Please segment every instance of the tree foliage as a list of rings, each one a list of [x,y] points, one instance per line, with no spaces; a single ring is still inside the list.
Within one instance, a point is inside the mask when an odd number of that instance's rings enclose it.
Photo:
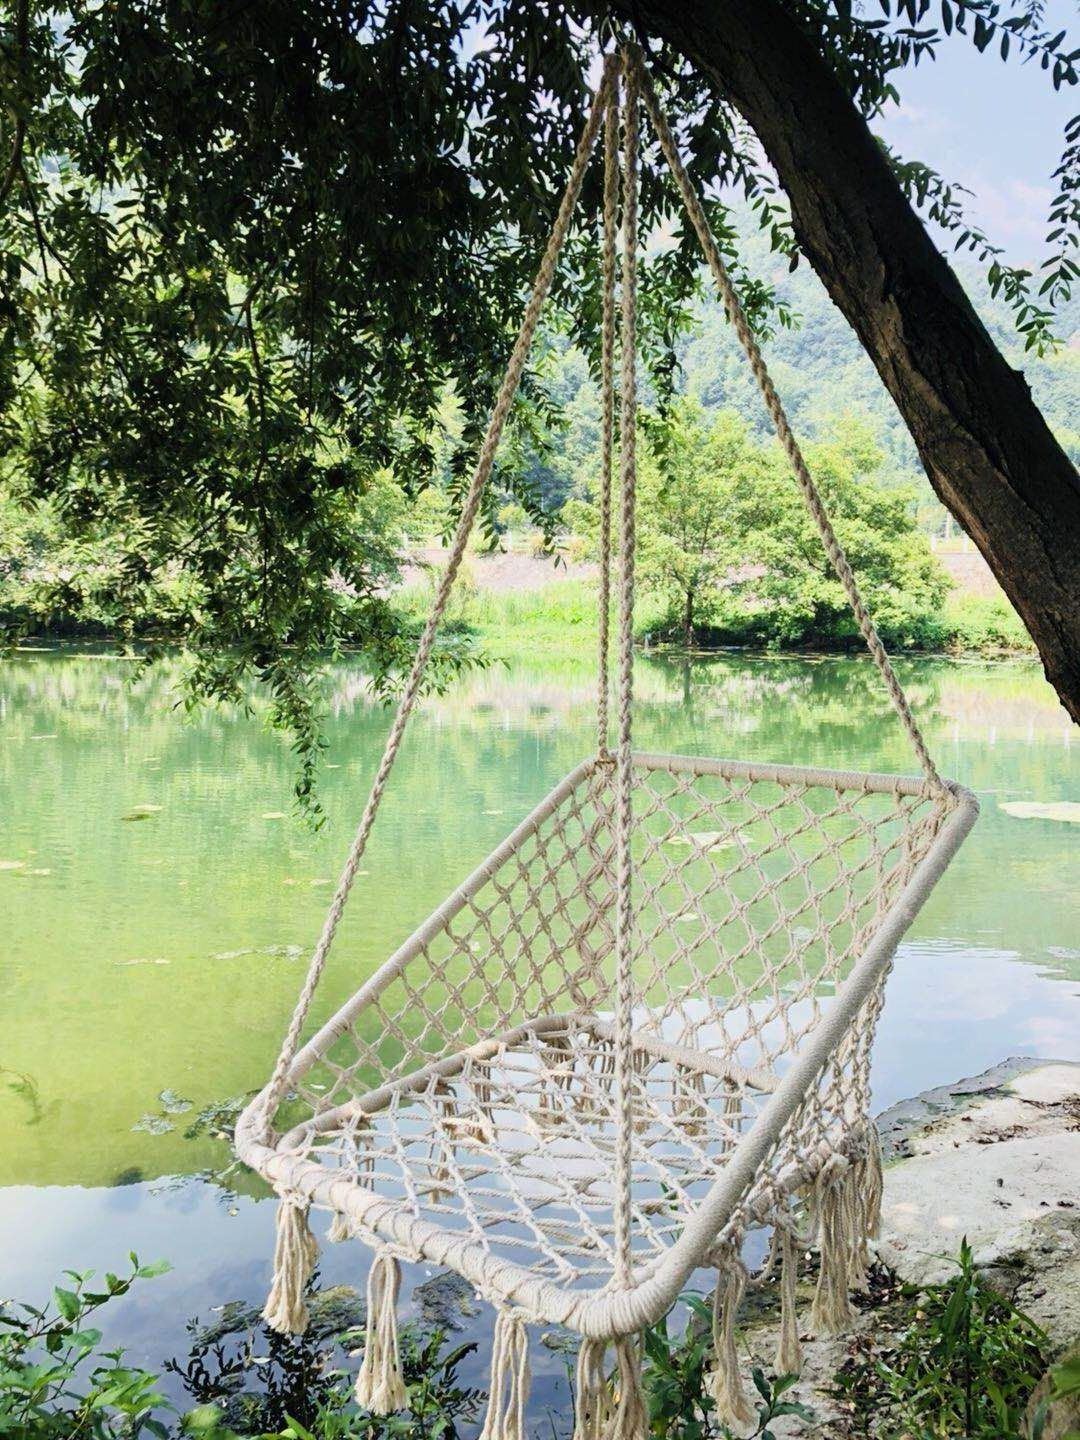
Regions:
[[[695,402],[683,400],[650,425],[639,474],[639,579],[668,607],[664,630],[689,646],[703,634],[729,642],[792,646],[861,642],[847,599],[826,557],[820,537],[778,445],[759,442],[739,415],[727,410],[709,418]],[[912,491],[880,482],[884,456],[865,424],[841,421],[831,439],[807,446],[807,457],[837,533],[882,635],[904,648],[919,643],[950,586],[915,521]],[[596,537],[596,505],[584,502],[569,510]]]
[[[410,640],[385,596],[394,536],[373,521],[385,479],[413,497],[441,473],[451,501],[463,486],[582,121],[596,49],[610,17],[601,0],[343,0],[268,0],[257,7],[186,0],[5,1],[0,39],[0,427],[7,492],[28,509],[45,504],[83,557],[56,582],[55,608],[101,605],[134,633],[154,591],[172,587],[172,632],[190,652],[189,696],[238,698],[252,675],[263,681],[309,763],[318,749],[318,667],[323,654],[359,641],[384,678],[399,670]],[[843,0],[786,0],[869,120],[896,94],[903,68],[928,56],[951,33],[1042,65],[1055,85],[1076,83],[1075,58],[1033,0],[948,0],[932,18],[926,0],[881,0],[874,18]],[[786,317],[768,283],[739,267],[723,186],[740,191],[773,247],[795,265],[798,257],[781,198],[752,138],[727,104],[676,53],[644,35],[695,180],[709,190],[711,218],[732,258],[745,302],[760,329]],[[641,337],[657,397],[667,395],[699,276],[695,246],[651,149],[642,168],[642,222],[674,237],[646,266]],[[1077,274],[1076,134],[1061,161],[1045,280],[1012,270],[983,242],[975,247],[1038,349],[1049,342],[1050,311],[1067,299]],[[600,180],[591,174],[553,298],[553,321],[595,367],[600,303],[595,243]],[[543,520],[543,494],[521,457],[543,452],[556,417],[541,362],[528,374],[497,483]],[[897,161],[897,174],[930,214],[953,213],[940,185]],[[442,407],[450,390],[462,405],[458,433],[448,436]],[[114,547],[112,568],[93,564],[93,547],[107,536]]]

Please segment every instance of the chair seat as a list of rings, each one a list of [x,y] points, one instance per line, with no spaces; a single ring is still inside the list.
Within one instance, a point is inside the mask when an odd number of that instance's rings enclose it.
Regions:
[[[386,1239],[400,1233],[401,1218],[424,1222],[562,1286],[603,1285],[613,1266],[616,1114],[613,1025],[603,1017],[547,1016],[465,1050],[317,1117],[315,1129],[300,1127],[278,1143],[284,1153],[306,1142],[308,1157],[329,1171],[338,1193],[344,1179],[357,1191],[346,1212],[358,1226]],[[646,1267],[673,1242],[776,1082],[771,1072],[748,1070],[645,1032],[634,1037],[633,1243],[637,1264]]]

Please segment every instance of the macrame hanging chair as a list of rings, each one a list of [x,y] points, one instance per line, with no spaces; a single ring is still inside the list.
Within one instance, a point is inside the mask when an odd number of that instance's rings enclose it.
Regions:
[[[402,1259],[450,1266],[497,1308],[485,1440],[523,1440],[528,1378],[526,1323],[561,1324],[580,1334],[575,1440],[644,1440],[638,1334],[666,1313],[695,1269],[717,1271],[712,1389],[720,1417],[736,1427],[752,1418],[740,1375],[732,1325],[748,1276],[741,1253],[748,1228],[772,1228],[766,1275],[780,1267],[780,1372],[800,1369],[795,1266],[809,1244],[821,1252],[810,1325],[818,1334],[839,1331],[851,1320],[849,1293],[863,1282],[881,1197],[880,1157],[868,1106],[870,1048],[895,947],[976,818],[975,797],[938,776],[800,452],[637,49],[608,57],[495,407],[448,559],[365,809],[270,1081],[239,1119],[236,1150],[280,1195],[274,1283],[264,1318],[282,1333],[305,1329],[304,1292],[318,1253],[307,1219],[312,1206],[332,1213],[330,1239],[358,1238],[372,1248],[367,1339],[356,1391],[359,1403],[382,1415],[405,1404],[395,1310]],[[639,113],[643,103],[804,497],[922,771],[918,778],[637,752],[631,747],[635,491],[635,350]],[[581,762],[301,1048],[301,1034],[423,678],[598,135],[604,131],[600,630],[597,752]],[[608,635],[611,510],[619,508],[615,749],[609,749]],[[614,413],[618,221],[622,220],[619,424]],[[616,430],[621,482],[612,494]]]

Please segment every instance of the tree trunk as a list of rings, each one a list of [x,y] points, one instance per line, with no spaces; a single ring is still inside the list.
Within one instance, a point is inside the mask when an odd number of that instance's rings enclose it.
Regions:
[[[692,649],[694,642],[694,617],[695,601],[694,592],[688,590],[685,597],[684,618],[684,643],[687,650]]]
[[[780,0],[622,0],[616,5],[643,30],[666,40],[714,83],[753,126],[789,198],[797,241],[870,356],[904,418],[937,494],[973,538],[1032,635],[1052,684],[1072,718],[1080,723],[1080,477],[1039,413],[1021,372],[1013,370],[998,352],[952,271],[911,207],[864,120],[815,46]]]

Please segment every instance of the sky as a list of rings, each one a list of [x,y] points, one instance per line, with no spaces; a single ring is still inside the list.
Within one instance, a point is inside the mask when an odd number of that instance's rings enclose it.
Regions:
[[[1002,246],[1009,263],[1036,268],[1046,256],[1047,213],[1055,191],[1052,176],[1061,159],[1065,123],[1080,111],[1080,86],[1065,86],[1055,93],[1049,75],[1032,62],[1023,62],[1015,46],[1009,62],[1001,62],[995,45],[980,55],[969,37],[954,33],[939,44],[937,58],[893,75],[902,100],[874,122],[873,129],[905,158],[926,162],[947,180],[974,192],[965,202],[968,214],[994,244]],[[1077,0],[1045,0],[1045,23],[1050,32],[1066,29],[1074,43],[1080,43],[1080,5]],[[485,28],[479,24],[466,32],[465,54],[484,43]],[[943,249],[952,250],[952,241],[942,238]],[[592,81],[600,79],[598,61]]]
[[[1055,94],[1049,76],[1032,63],[1001,62],[995,51],[979,54],[969,40],[955,34],[941,45],[938,60],[907,69],[896,78],[902,101],[875,124],[876,131],[905,158],[920,160],[974,192],[968,204],[970,214],[1014,264],[1029,264],[1045,258],[1046,211],[1055,192],[1051,176],[1060,159],[1065,121],[1080,111],[1080,87],[1065,86]],[[1046,25],[1077,34],[1078,10],[1074,0],[1047,0]]]

